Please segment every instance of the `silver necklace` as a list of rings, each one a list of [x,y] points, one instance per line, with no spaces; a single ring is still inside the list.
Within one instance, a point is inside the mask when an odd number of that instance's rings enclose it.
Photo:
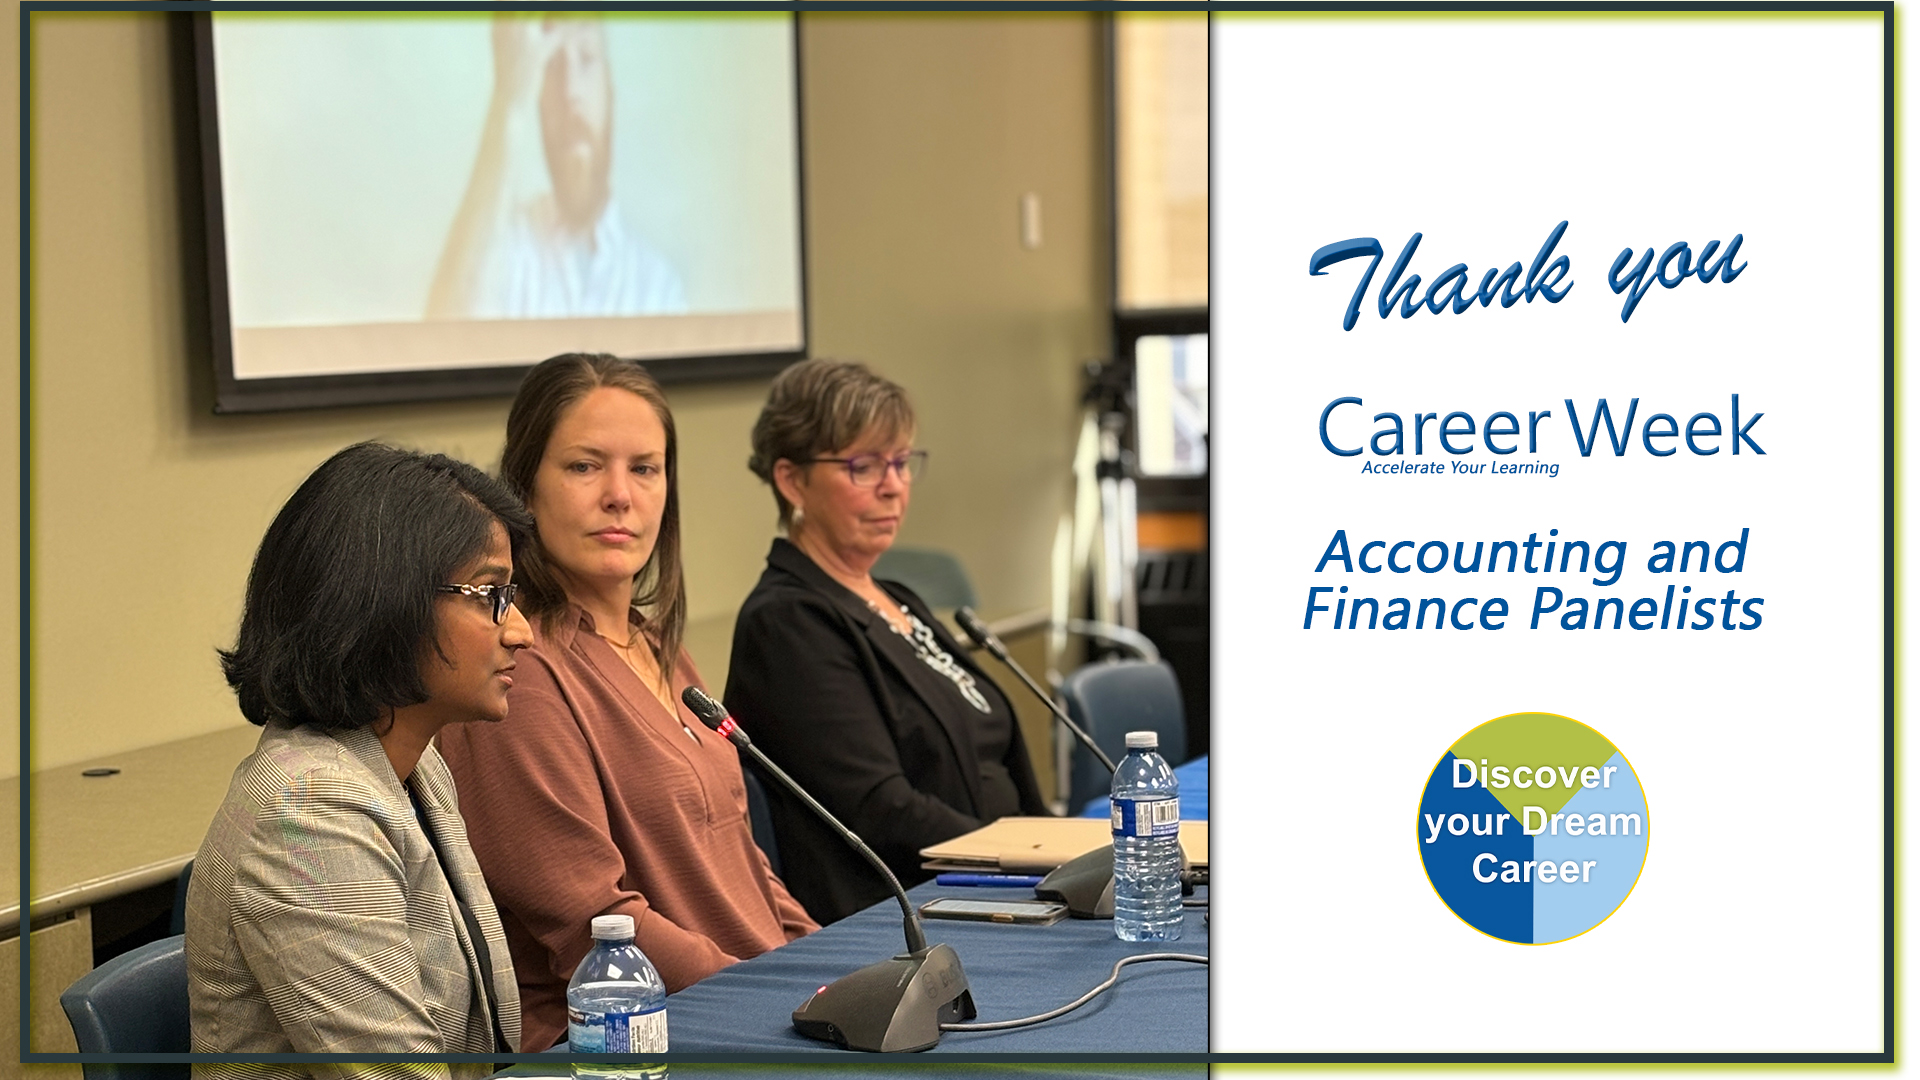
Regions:
[[[951,680],[968,703],[981,713],[991,713],[991,708],[970,672],[961,667],[940,644],[932,629],[922,622],[904,604],[898,609],[908,622],[911,632],[903,632],[871,601],[866,601],[868,607],[883,620],[889,630],[906,640],[915,651],[920,660],[932,669]]]

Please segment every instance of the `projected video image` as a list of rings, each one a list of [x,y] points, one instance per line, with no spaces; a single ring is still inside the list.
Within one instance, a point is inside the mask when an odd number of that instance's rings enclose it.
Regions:
[[[235,380],[523,364],[571,348],[650,358],[796,351],[802,345],[799,189],[792,26],[790,16],[691,17],[490,15],[358,17],[221,14],[212,23],[224,233]]]
[[[687,308],[678,273],[654,247],[632,230],[612,190],[613,81],[604,22],[588,18],[534,20],[506,18],[493,23],[494,91],[464,198],[449,232],[428,300],[428,318],[519,318],[679,314]]]

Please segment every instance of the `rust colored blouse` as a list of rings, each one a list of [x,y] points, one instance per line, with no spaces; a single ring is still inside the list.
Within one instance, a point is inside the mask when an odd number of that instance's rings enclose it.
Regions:
[[[684,687],[703,684],[684,650],[671,677],[676,706],[670,713],[600,635],[586,611],[574,608],[551,636],[535,627],[535,644],[518,655],[506,721],[452,725],[440,732],[440,750],[456,781],[468,835],[501,916],[519,982],[523,1017],[523,1051],[544,1051],[566,1035],[566,983],[590,947],[590,919],[623,912],[634,917],[638,943],[673,993],[721,969],[818,929],[772,870],[751,836],[738,752],[677,702]]]

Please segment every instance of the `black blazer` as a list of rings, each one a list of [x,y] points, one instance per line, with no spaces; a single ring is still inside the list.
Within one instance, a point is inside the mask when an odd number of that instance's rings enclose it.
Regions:
[[[919,849],[984,826],[979,758],[974,732],[983,717],[946,677],[921,662],[885,621],[793,545],[778,538],[768,556],[768,568],[746,601],[736,624],[724,703],[762,750],[865,841],[908,887],[930,876],[920,869]],[[765,782],[788,889],[823,926],[891,895],[887,885],[865,860],[771,779]],[[975,678],[977,688],[1012,733],[1002,762],[1014,782],[1021,814],[1047,815],[1021,733],[1008,700],[915,594],[895,582],[880,585],[933,630],[946,650]]]

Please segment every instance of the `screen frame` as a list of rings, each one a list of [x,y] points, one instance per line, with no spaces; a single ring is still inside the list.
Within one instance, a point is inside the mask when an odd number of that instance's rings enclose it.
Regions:
[[[214,414],[238,414],[391,403],[454,400],[512,396],[528,370],[545,357],[533,357],[520,364],[315,376],[239,378],[235,377],[212,19],[213,11],[191,12],[193,92],[197,100],[199,158],[205,227],[208,334],[214,377]],[[643,359],[647,371],[663,385],[756,379],[770,376],[808,355],[810,336],[805,137],[800,19],[790,12],[793,84],[792,88],[800,334],[798,348],[763,352],[687,354]]]

